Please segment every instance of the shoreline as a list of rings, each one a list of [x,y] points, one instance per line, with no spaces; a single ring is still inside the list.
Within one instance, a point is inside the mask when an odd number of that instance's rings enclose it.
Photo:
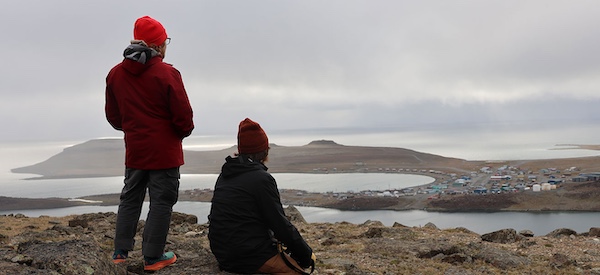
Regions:
[[[383,190],[377,191],[312,193],[299,190],[281,190],[282,204],[319,207],[343,210],[420,210],[440,212],[493,212],[500,211],[545,212],[550,211],[595,212],[600,211],[600,201],[594,200],[600,196],[599,177],[575,180],[582,174],[600,175],[600,156],[573,158],[487,161],[472,161],[429,154],[401,148],[350,146],[341,145],[332,141],[320,140],[301,146],[284,146],[272,145],[271,160],[268,164],[270,173],[324,174],[351,173],[381,174],[386,173],[419,175],[434,178],[433,182],[423,186],[408,188],[413,190]],[[122,158],[124,152],[121,140],[94,140],[74,146],[46,161],[34,165],[12,169],[13,173],[30,173],[40,175],[27,180],[87,178],[122,176],[123,168],[121,164],[111,161],[103,161],[99,164],[96,160],[109,160]],[[0,211],[56,208],[85,205],[119,205],[119,193],[113,193],[75,198],[103,202],[95,204],[56,198],[38,199],[0,197]],[[186,151],[186,164],[181,169],[182,174],[217,174],[223,161],[223,155],[229,154],[234,148],[215,151]],[[211,201],[213,191],[207,190],[180,190],[179,201]],[[532,192],[534,184],[549,183],[552,179],[554,191]],[[575,147],[598,150],[600,146],[571,144]],[[473,194],[481,188],[485,189],[486,194]]]
[[[451,195],[439,195],[433,200],[429,194],[418,194],[402,197],[379,197],[375,196],[365,197],[360,196],[341,199],[330,193],[309,192],[292,189],[280,189],[282,204],[287,205],[316,207],[349,211],[365,211],[380,210],[403,211],[419,210],[429,212],[452,213],[483,213],[506,212],[526,212],[530,213],[571,212],[575,213],[600,211],[600,202],[593,202],[596,194],[600,194],[600,183],[596,183],[571,183],[563,185],[557,190],[536,193],[531,191],[526,192],[480,195],[473,194]],[[119,204],[119,193],[111,193],[86,196],[74,198],[17,198],[0,196],[0,211],[7,211],[57,209],[78,206],[115,206]],[[180,190],[178,201],[205,202],[210,202],[212,195],[212,190]],[[589,199],[580,199],[579,196],[585,196]],[[569,208],[571,204],[576,206]]]

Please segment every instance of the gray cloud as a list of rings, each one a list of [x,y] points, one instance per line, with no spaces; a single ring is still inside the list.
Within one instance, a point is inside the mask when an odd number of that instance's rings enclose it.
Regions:
[[[6,38],[0,46],[4,66],[0,67],[0,113],[5,119],[0,124],[4,130],[0,139],[89,138],[118,134],[105,123],[103,111],[104,79],[109,69],[121,60],[121,52],[131,39],[133,23],[138,16],[151,15],[162,22],[173,39],[165,60],[181,70],[196,116],[199,134],[232,131],[242,118],[251,117],[275,130],[379,125],[383,127],[401,127],[478,122],[514,121],[530,119],[561,119],[574,121],[596,119],[592,111],[600,98],[600,57],[595,53],[600,46],[600,6],[594,1],[340,1],[126,1],[83,2],[71,0],[55,1],[16,1],[0,10],[0,31]],[[560,105],[569,112],[548,112],[548,104]]]

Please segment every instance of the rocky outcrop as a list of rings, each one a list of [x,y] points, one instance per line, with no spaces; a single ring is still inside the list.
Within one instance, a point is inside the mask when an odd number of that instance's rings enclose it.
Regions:
[[[568,229],[560,229],[544,236],[536,237],[516,233],[514,229],[505,229],[481,235],[464,228],[441,229],[431,223],[421,227],[408,227],[398,223],[390,227],[378,221],[369,221],[358,225],[345,222],[333,223],[306,223],[298,211],[293,208],[286,209],[286,214],[298,228],[317,256],[317,267],[314,274],[600,274],[600,240],[595,236],[596,228],[580,234]],[[111,262],[112,246],[116,213],[94,213],[60,218],[52,217],[29,218],[22,215],[0,216],[0,274],[143,274],[142,256],[140,251],[141,235],[136,236],[136,248],[125,263],[116,265]],[[178,254],[178,262],[154,274],[231,274],[221,272],[210,250],[207,237],[208,224],[198,224],[195,216],[175,212],[171,223],[167,249]],[[141,220],[138,225],[140,235],[145,223]]]
[[[577,235],[577,232],[571,229],[565,228],[561,228],[554,230],[546,235],[546,236],[553,237],[568,236]]]
[[[517,233],[514,229],[504,229],[485,234],[481,236],[481,237],[483,241],[499,243],[513,243],[522,239],[522,236],[518,234]]]

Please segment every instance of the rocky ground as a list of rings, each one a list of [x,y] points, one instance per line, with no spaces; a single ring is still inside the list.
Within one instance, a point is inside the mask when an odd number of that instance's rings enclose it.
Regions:
[[[406,227],[400,224],[387,227],[376,221],[368,221],[363,224],[337,223],[306,223],[297,211],[292,207],[286,210],[288,216],[315,251],[317,258],[317,266],[313,274],[600,274],[600,229],[594,228],[580,235],[570,229],[558,229],[545,236],[532,236],[531,232],[523,231],[518,233],[510,229],[479,235],[464,228],[438,229],[433,223],[420,227]],[[76,216],[31,218],[20,215],[0,216],[0,269],[3,274],[144,274],[139,244],[126,263],[115,265],[110,260],[116,215],[112,213],[95,213]],[[207,224],[198,224],[195,216],[174,212],[167,248],[178,255],[176,264],[154,273],[159,274],[227,274],[218,270],[217,263],[209,248],[207,236]],[[140,220],[139,229],[143,229],[144,222]],[[141,236],[137,235],[137,244],[141,243]]]

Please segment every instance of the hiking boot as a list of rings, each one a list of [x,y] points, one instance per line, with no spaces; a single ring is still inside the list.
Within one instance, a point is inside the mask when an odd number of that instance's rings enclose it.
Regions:
[[[128,256],[128,251],[127,251],[120,249],[116,249],[112,256],[113,262],[113,263],[117,264],[120,263],[125,262]]]
[[[144,265],[144,270],[147,271],[156,271],[161,269],[174,263],[177,259],[176,255],[172,252],[165,252],[161,257],[157,258],[152,258],[144,257],[145,262]]]

